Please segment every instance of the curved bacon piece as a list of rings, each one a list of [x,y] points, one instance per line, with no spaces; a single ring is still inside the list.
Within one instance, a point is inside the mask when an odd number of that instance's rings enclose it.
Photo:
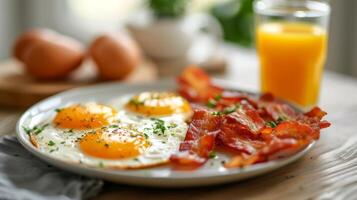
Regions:
[[[209,76],[201,69],[197,67],[193,66],[189,66],[184,69],[184,70],[181,75],[177,78],[178,86],[179,86],[178,91],[180,94],[188,100],[192,102],[196,102],[205,103],[211,98],[213,98],[223,92],[223,89],[219,87],[213,85]]]
[[[212,114],[206,110],[196,110],[193,115],[192,120],[190,124],[184,141],[180,144],[179,153],[170,157],[170,160],[174,168],[179,169],[194,169],[200,166],[206,162],[210,154],[214,148],[215,143],[215,139],[220,130],[221,122],[221,117]]]
[[[223,145],[236,152],[240,153],[244,153],[251,154],[255,152],[257,148],[261,148],[265,143],[260,138],[260,131],[265,125],[265,121],[260,117],[258,113],[251,105],[247,104],[243,104],[238,110],[222,117],[222,127],[220,132],[217,137],[218,143]]]
[[[285,120],[292,120],[296,118],[297,117],[297,113],[292,107],[285,103],[279,101],[270,93],[264,93],[259,99],[259,100],[258,104],[261,111],[260,115],[265,119],[268,120],[278,121],[282,119]]]
[[[235,156],[228,162],[225,165],[226,168],[230,168],[243,167],[258,163],[265,162],[269,160],[272,160],[291,155],[297,152],[305,147],[309,144],[307,141],[298,141],[294,139],[279,139],[275,138],[272,140],[265,146],[256,153],[251,155],[243,154]]]
[[[288,156],[293,154],[299,151],[305,147],[313,141],[318,139],[320,134],[320,129],[315,129],[307,124],[301,123],[297,121],[288,121],[284,122],[281,122],[278,126],[273,129],[271,133],[267,133],[263,134],[262,138],[267,142],[265,146],[257,151],[256,153],[248,155],[244,154],[238,155],[232,158],[225,166],[229,168],[236,167],[242,167],[257,163],[275,159]]]
[[[244,103],[249,104],[253,107],[256,108],[258,107],[257,103],[254,99],[247,95],[239,92],[232,92],[224,91],[218,99],[217,98],[213,99],[209,99],[212,101],[215,101],[215,109],[222,110],[227,107],[229,107],[238,103],[246,102]]]
[[[180,146],[179,153],[171,156],[170,161],[176,169],[195,169],[203,165],[207,160],[210,153],[214,150],[215,146],[231,151],[235,156],[225,165],[227,168],[238,167],[242,167],[283,157],[294,154],[319,138],[320,134],[320,129],[331,126],[329,122],[322,120],[326,113],[317,107],[306,113],[301,113],[286,103],[277,99],[271,94],[267,93],[262,95],[258,100],[253,99],[252,97],[243,93],[225,91],[221,88],[213,85],[208,75],[198,68],[192,66],[185,69],[182,74],[177,80],[179,85],[179,93],[191,102],[194,112],[185,140]]]
[[[281,123],[273,130],[272,135],[275,137],[282,139],[290,138],[298,140],[307,140],[308,142],[312,142],[312,140],[315,140],[319,138],[319,134],[320,134],[319,130],[316,130],[309,126],[310,125],[305,124],[295,121],[287,121]]]
[[[322,119],[327,113],[319,108],[320,107],[315,107],[310,110],[310,111],[305,113],[305,114],[298,117],[297,120],[298,121],[308,124],[315,129],[318,130],[329,127],[331,124],[327,121]]]

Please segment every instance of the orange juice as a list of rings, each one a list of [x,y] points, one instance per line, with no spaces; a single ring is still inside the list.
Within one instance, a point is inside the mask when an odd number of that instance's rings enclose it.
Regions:
[[[263,92],[270,92],[280,97],[288,100],[304,107],[315,105],[318,99],[320,83],[324,62],[325,62],[327,37],[326,31],[318,26],[306,23],[290,22],[281,22],[279,23],[266,23],[257,27],[257,45],[261,68],[261,87]]]

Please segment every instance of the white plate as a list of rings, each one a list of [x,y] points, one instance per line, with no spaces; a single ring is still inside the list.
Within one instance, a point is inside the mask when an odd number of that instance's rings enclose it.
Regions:
[[[113,170],[98,168],[92,168],[77,164],[70,163],[54,158],[49,155],[43,153],[34,147],[30,142],[28,136],[22,128],[25,122],[31,119],[40,119],[44,113],[51,111],[68,103],[93,101],[104,102],[108,102],[112,99],[122,95],[127,95],[137,93],[144,91],[171,91],[176,89],[174,81],[162,81],[150,84],[131,85],[119,83],[113,83],[96,85],[88,87],[71,90],[48,98],[38,103],[25,112],[17,123],[17,137],[20,142],[25,148],[38,157],[55,166],[75,173],[93,177],[101,178],[106,180],[115,182],[135,185],[169,187],[181,187],[210,185],[241,180],[268,172],[288,164],[300,158],[310,150],[313,145],[312,143],[306,148],[290,157],[265,163],[255,165],[240,169],[225,169],[222,165],[221,161],[227,158],[223,155],[219,153],[218,158],[209,160],[204,167],[194,171],[185,172],[172,170],[168,167],[159,167],[137,170]],[[231,89],[239,89],[228,83],[220,83],[223,87]]]

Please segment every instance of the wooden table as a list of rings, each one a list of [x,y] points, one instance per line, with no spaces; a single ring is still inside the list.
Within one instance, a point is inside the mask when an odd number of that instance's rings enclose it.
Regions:
[[[357,199],[357,81],[349,77],[326,71],[323,80],[320,106],[329,113],[327,118],[333,125],[322,132],[321,138],[311,152],[298,161],[283,168],[268,174],[241,182],[209,187],[180,189],[162,189],[135,187],[106,183],[103,192],[93,199],[100,200],[129,199],[143,199],[148,200],[171,199],[184,200],[189,199],[206,200],[217,199],[221,200],[236,199]],[[223,78],[228,81],[233,81],[245,88],[258,90],[258,65],[256,56],[253,51],[233,48],[228,46],[224,50],[230,65],[224,74],[216,75],[217,78]],[[2,108],[0,112],[0,134],[14,134],[15,123],[21,112]]]

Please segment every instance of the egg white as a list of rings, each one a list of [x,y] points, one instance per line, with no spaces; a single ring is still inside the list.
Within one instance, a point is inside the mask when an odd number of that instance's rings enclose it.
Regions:
[[[133,131],[144,135],[151,145],[145,149],[143,153],[135,157],[124,159],[104,159],[91,156],[81,151],[79,144],[80,139],[85,135],[97,129],[79,130],[64,129],[53,126],[52,122],[54,115],[48,119],[39,123],[39,125],[48,123],[49,124],[40,134],[30,134],[35,140],[39,150],[56,158],[67,162],[78,163],[92,167],[125,169],[134,168],[140,168],[158,165],[168,162],[170,156],[178,150],[180,143],[184,140],[188,127],[186,122],[187,114],[174,114],[169,116],[152,118],[138,115],[125,110],[124,106],[129,99],[126,97],[115,99],[110,105],[118,110],[115,122],[105,127],[102,127],[103,130],[111,131],[118,128]],[[155,128],[157,120],[162,120],[165,127],[165,131],[159,134]]]

